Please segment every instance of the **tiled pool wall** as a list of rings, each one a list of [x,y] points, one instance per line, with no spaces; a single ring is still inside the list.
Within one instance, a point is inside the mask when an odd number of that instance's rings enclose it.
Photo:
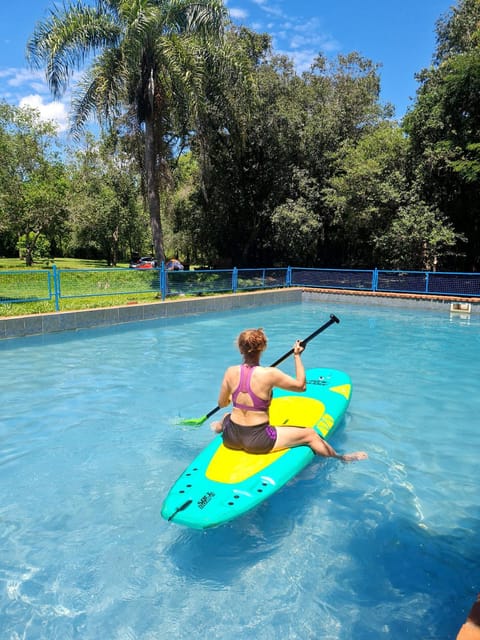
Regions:
[[[4,339],[55,332],[68,331],[134,322],[249,308],[279,304],[298,303],[304,300],[334,302],[345,304],[362,304],[425,308],[451,313],[453,305],[458,307],[453,313],[480,314],[480,298],[472,299],[434,296],[399,294],[381,294],[369,292],[345,291],[318,289],[303,289],[299,287],[264,291],[191,298],[95,309],[0,318],[0,339]],[[464,305],[470,305],[470,311],[466,311]]]
[[[346,304],[375,305],[430,309],[448,313],[469,314],[480,314],[480,298],[445,296],[422,294],[412,294],[398,293],[345,291],[321,289],[309,289],[303,291],[302,300],[311,299],[317,300],[324,299],[329,302],[335,302]]]
[[[75,330],[157,319],[241,309],[300,302],[302,298],[302,288],[284,289],[234,294],[179,299],[88,310],[70,311],[5,318],[0,318],[0,339],[11,338],[48,333]]]

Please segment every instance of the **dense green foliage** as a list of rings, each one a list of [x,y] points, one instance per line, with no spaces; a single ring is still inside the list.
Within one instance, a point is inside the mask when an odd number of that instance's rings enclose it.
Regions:
[[[461,0],[448,15],[437,22],[437,48],[432,66],[419,74],[420,85],[415,106],[405,119],[405,128],[409,135],[412,179],[417,182],[423,198],[442,213],[464,239],[458,246],[458,254],[450,265],[477,271],[480,266],[480,202],[478,196],[480,183],[480,0]]]
[[[132,255],[138,247],[150,245],[148,230],[148,217],[144,211],[140,183],[135,165],[128,153],[120,149],[115,135],[101,136],[100,142],[87,135],[85,148],[75,150],[70,168],[72,182],[69,227],[69,233],[63,250],[69,255],[77,256],[90,255],[103,256],[109,265],[115,266],[119,260]]]
[[[68,188],[68,181],[65,168],[55,153],[55,139],[52,125],[40,122],[37,114],[32,110],[15,108],[5,104],[0,104],[0,155],[2,159],[0,166],[0,230],[2,234],[0,249],[7,250],[15,247],[22,236],[25,240],[22,249],[27,265],[32,265],[38,239],[43,233],[52,243],[60,235],[68,214],[66,204]]]
[[[330,60],[319,54],[308,71],[299,75],[291,60],[272,51],[270,37],[228,24],[222,4],[212,0],[142,0],[109,0],[95,3],[95,10],[80,2],[53,11],[50,19],[38,27],[29,44],[30,56],[48,69],[47,77],[56,96],[66,88],[72,71],[88,51],[97,54],[77,90],[72,117],[77,136],[84,144],[59,156],[55,154],[56,133],[33,113],[4,104],[0,106],[0,150],[5,160],[0,167],[0,254],[14,255],[20,237],[28,239],[23,248],[27,261],[33,259],[36,238],[46,238],[53,254],[103,258],[111,265],[135,253],[178,254],[185,262],[218,266],[290,265],[409,269],[478,270],[480,263],[480,100],[480,0],[461,0],[437,22],[437,43],[430,68],[419,71],[417,99],[401,124],[395,120],[391,106],[381,104],[378,65],[354,52]],[[89,112],[97,114],[103,130],[98,140],[81,136],[81,129]]]

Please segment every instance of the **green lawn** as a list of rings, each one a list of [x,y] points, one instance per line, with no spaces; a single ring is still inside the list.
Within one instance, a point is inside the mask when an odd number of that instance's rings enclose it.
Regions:
[[[68,258],[56,258],[54,261],[50,260],[40,260],[34,263],[32,267],[25,267],[25,261],[18,258],[4,258],[0,257],[0,270],[34,269],[40,269],[51,268],[53,262],[58,268],[67,269],[80,269],[107,268],[108,266],[104,260],[92,260]],[[116,267],[128,267],[129,263],[119,263]]]
[[[56,267],[61,270],[59,283],[60,289],[60,311],[87,309],[158,301],[161,296],[160,281],[160,274],[158,270],[140,270],[128,269],[128,264],[123,263],[116,268],[108,268],[103,261],[64,258],[55,260]],[[28,270],[19,259],[0,259],[0,317],[8,317],[51,312],[56,311],[54,298],[55,286],[53,271],[49,262],[38,262]],[[168,278],[168,297],[170,301],[179,297],[201,295],[216,295],[222,292],[231,291],[232,281],[230,272],[200,271],[186,271],[182,272],[170,272]],[[242,279],[243,288],[262,288],[263,284],[254,276],[250,281]]]
[[[54,263],[60,269],[106,269],[106,271],[92,272],[93,271],[77,272],[62,276],[62,296],[76,296],[71,298],[63,298],[60,302],[61,310],[74,310],[131,304],[141,302],[152,302],[158,299],[158,272],[139,271],[108,268],[105,261],[67,258],[57,258]],[[25,267],[24,261],[16,258],[0,258],[0,298],[4,300],[0,305],[0,317],[10,317],[20,315],[35,314],[55,311],[54,300],[39,299],[48,297],[48,277],[46,273],[28,273],[32,270],[51,270],[52,261],[39,261],[29,268]],[[8,302],[20,298],[33,300],[25,302]],[[129,263],[120,263],[118,267],[127,268]],[[96,295],[82,298],[82,293]],[[12,270],[20,273],[11,274]],[[54,286],[51,279],[49,285]]]
[[[59,302],[60,311],[88,309],[158,301],[161,296],[160,285],[160,275],[158,270],[138,270],[128,269],[128,263],[116,265],[123,268],[109,268],[103,261],[64,258],[55,260],[56,267],[62,270],[60,279],[61,295]],[[49,262],[37,262],[29,270],[19,259],[7,258],[0,258],[0,318],[51,312],[55,311],[53,271]],[[222,273],[185,271],[187,272],[170,272],[168,300],[194,295],[214,295],[231,289],[231,276]]]

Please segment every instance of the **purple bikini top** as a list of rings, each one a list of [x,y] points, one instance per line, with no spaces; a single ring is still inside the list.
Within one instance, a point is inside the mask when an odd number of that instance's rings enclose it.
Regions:
[[[251,390],[250,383],[253,372],[256,367],[249,367],[248,365],[242,364],[240,367],[240,378],[238,387],[236,389],[232,394],[233,407],[248,411],[267,411],[271,403],[271,399],[265,400],[259,397]],[[247,393],[252,401],[254,405],[247,405],[236,402],[239,393]]]

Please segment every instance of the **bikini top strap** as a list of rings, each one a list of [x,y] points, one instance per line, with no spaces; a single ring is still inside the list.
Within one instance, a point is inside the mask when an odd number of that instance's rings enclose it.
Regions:
[[[240,392],[249,394],[250,390],[250,382],[254,367],[249,367],[243,363],[240,367],[240,377],[238,386],[232,394],[232,400],[234,404]]]
[[[239,383],[236,389],[232,394],[232,401],[234,407],[248,411],[267,411],[270,405],[271,399],[265,400],[254,393],[250,386],[251,378],[256,365],[252,367],[242,364],[240,370],[240,376]],[[245,393],[249,396],[252,401],[252,406],[237,402],[237,397],[240,392]]]

